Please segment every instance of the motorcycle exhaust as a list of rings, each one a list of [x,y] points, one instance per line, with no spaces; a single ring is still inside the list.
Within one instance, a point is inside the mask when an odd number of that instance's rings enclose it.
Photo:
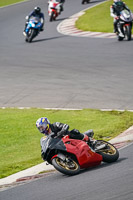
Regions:
[[[105,148],[107,145],[108,144],[103,144],[95,148],[95,151],[98,151]]]

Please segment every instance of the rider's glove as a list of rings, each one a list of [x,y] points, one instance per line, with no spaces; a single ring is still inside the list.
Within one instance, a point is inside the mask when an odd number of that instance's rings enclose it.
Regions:
[[[60,130],[57,134],[57,136],[61,136],[59,137],[66,135],[68,131],[69,127],[67,124],[64,124],[61,130],[61,132]]]
[[[57,135],[58,137],[62,137],[62,136],[66,135],[67,130],[66,132],[66,130],[62,130],[58,132]]]
[[[86,142],[88,142],[90,140],[88,136],[86,135],[84,135],[84,138],[82,140]]]
[[[28,21],[29,20],[29,16],[27,16],[24,18]]]
[[[117,20],[120,18],[117,16],[114,18]]]

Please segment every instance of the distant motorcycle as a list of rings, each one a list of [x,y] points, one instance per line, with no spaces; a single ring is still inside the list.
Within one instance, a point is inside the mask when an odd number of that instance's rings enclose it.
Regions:
[[[50,1],[48,5],[48,13],[50,18],[49,19],[50,22],[55,21],[53,20],[57,20],[56,19],[61,12],[61,3],[56,0],[57,1]]]
[[[55,167],[55,169],[64,174],[69,175],[75,175],[79,173],[81,169],[84,169],[95,166],[100,165],[102,161],[104,162],[111,163],[116,161],[119,157],[119,153],[117,149],[113,145],[108,142],[101,140],[97,140],[95,147],[88,146],[90,145],[82,140],[72,139],[68,136],[70,135],[63,136],[62,138],[58,136],[56,138],[51,135],[50,135],[46,138],[42,138],[41,140],[42,156],[43,160],[47,162]]]
[[[25,41],[30,43],[31,41],[32,43],[33,38],[35,38],[39,33],[41,29],[42,25],[41,20],[40,22],[40,18],[37,17],[34,17],[30,18],[30,19],[25,30],[26,36],[25,37]]]
[[[132,32],[132,25],[133,17],[132,13],[127,10],[124,10],[120,12],[119,22],[117,23],[118,35],[118,40],[121,41],[126,37],[128,41],[131,40]]]
[[[89,3],[91,1],[89,0],[82,0],[81,4]]]

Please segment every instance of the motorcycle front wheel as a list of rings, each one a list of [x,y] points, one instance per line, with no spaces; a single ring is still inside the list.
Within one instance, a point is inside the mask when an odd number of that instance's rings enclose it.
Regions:
[[[101,140],[97,140],[97,145],[96,143],[95,149],[99,149],[97,148],[103,145],[103,146],[104,147],[99,150],[95,152],[99,154],[102,155],[103,159],[103,162],[112,163],[110,162],[115,162],[119,157],[119,153],[116,147],[111,144],[111,143]]]
[[[79,173],[80,171],[80,167],[78,163],[73,159],[71,158],[67,158],[67,156],[65,160],[60,159],[62,158],[56,157],[54,159],[53,157],[52,164],[55,168],[57,170],[62,173],[66,175],[75,175]]]
[[[30,43],[31,43],[33,39],[35,34],[35,30],[34,29],[30,29],[29,34],[27,41]]]
[[[52,10],[51,15],[49,20],[51,23],[54,19],[54,12]]]
[[[127,40],[130,41],[131,39],[131,34],[132,36],[131,30],[131,26],[127,26],[125,27],[126,29]]]

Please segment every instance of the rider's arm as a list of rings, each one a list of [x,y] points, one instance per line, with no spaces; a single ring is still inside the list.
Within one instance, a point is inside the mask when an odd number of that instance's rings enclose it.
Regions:
[[[53,124],[55,131],[59,137],[60,134],[61,135],[66,135],[69,128],[69,125],[58,122],[57,122]]]
[[[130,10],[126,4],[124,2],[124,8],[130,12]]]
[[[34,11],[33,11],[28,15],[27,15],[25,19],[26,19],[26,22],[28,22],[31,17],[32,15],[33,17]]]
[[[42,24],[44,25],[45,20],[44,15],[45,14],[41,13],[40,18]]]
[[[114,18],[118,16],[116,15],[115,12],[113,5],[110,7],[110,16]]]
[[[29,14],[28,18],[29,16],[29,18],[34,15],[34,11],[33,11]]]

